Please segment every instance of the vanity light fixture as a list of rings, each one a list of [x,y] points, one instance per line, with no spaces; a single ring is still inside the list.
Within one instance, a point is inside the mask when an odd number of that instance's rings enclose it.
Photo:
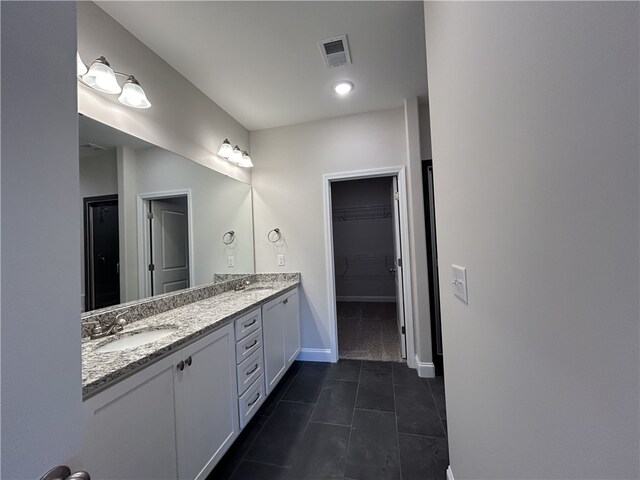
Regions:
[[[345,95],[353,90],[354,86],[353,82],[347,81],[338,81],[332,85],[332,89],[336,94],[341,95]]]
[[[134,108],[143,109],[149,108],[151,104],[147,98],[145,93],[140,84],[133,75],[126,74],[114,71],[103,55],[94,60],[88,70],[77,53],[77,76],[84,84],[102,93],[115,94],[120,94],[118,101],[124,105]],[[116,78],[117,75],[127,78],[122,88]]]
[[[251,168],[254,166],[249,155],[246,151],[241,150],[237,144],[232,148],[229,140],[225,138],[220,147],[218,152],[218,156],[222,157],[235,165],[245,168]]]
[[[242,161],[237,165],[244,168],[251,168],[254,166],[249,155],[246,151],[242,151]]]
[[[230,143],[228,139],[225,138],[225,139],[221,145],[219,150],[218,153],[219,156],[228,160],[232,156],[233,150]]]
[[[77,76],[80,77],[87,73],[88,70],[86,66],[82,61],[80,57],[79,52],[77,52]]]
[[[231,156],[229,159],[233,164],[239,165],[242,161],[242,152],[239,148],[237,144],[233,147],[233,151]]]

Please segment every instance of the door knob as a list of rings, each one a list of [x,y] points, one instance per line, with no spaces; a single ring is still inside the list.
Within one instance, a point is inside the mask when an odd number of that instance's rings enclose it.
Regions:
[[[180,361],[177,365],[177,369],[180,371],[183,371],[185,366],[185,365],[184,361]]]
[[[189,358],[188,356],[186,360],[185,358],[185,363],[187,366],[191,366],[192,362],[192,358],[190,355]]]

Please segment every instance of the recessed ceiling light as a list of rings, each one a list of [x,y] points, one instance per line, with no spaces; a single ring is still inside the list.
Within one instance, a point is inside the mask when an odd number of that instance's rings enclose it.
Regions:
[[[344,95],[348,93],[354,88],[354,84],[352,82],[348,81],[340,81],[333,84],[332,88],[334,92],[340,95]]]

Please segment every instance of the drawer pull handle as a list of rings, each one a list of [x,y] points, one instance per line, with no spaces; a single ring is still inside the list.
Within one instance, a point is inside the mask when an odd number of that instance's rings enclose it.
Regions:
[[[248,403],[247,406],[250,407],[254,405],[260,398],[261,396],[260,392],[257,392],[257,396],[256,397],[253,401]]]
[[[183,371],[185,366],[185,365],[184,361],[180,361],[177,365],[177,369],[180,371]]]
[[[283,304],[287,304],[288,303],[288,299],[284,299],[283,302]]]
[[[256,345],[257,345],[258,341],[256,338],[251,345],[245,346],[245,350],[248,350],[252,348]]]
[[[247,328],[253,325],[257,322],[257,318],[254,318],[251,322],[244,324],[243,323],[243,328]]]
[[[192,364],[192,358],[190,355],[186,360],[185,358],[185,363],[187,366],[191,366]]]
[[[259,367],[258,363],[256,363],[254,367],[251,371],[246,372],[246,375],[249,376],[255,372]]]

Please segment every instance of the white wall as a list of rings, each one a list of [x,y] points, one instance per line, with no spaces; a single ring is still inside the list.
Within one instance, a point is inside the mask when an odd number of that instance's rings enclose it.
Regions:
[[[328,316],[325,239],[323,217],[324,213],[322,175],[327,174],[407,164],[405,110],[398,108],[273,129],[251,132],[251,146],[253,155],[260,159],[253,170],[256,271],[301,271],[303,281],[303,294],[301,300],[302,330],[302,347],[309,349],[330,349],[330,326]],[[418,323],[424,326],[422,335],[415,349],[424,361],[431,362],[428,305],[426,310],[413,313]],[[268,231],[276,227],[280,228],[286,241],[286,267],[277,267],[275,251],[266,237]],[[426,276],[426,263],[424,268],[417,267],[419,274]]]
[[[77,5],[77,20],[78,50],[83,61],[88,65],[96,58],[103,54],[115,70],[134,75],[143,87],[152,105],[149,109],[139,110],[126,107],[117,102],[117,96],[99,93],[83,85],[78,84],[78,111],[94,119],[245,182],[250,182],[251,176],[250,170],[237,167],[227,161],[214,156],[225,137],[245,150],[249,145],[249,135],[247,130],[163,60],[92,2],[80,1]]]
[[[213,273],[254,273],[254,267],[251,186],[220,174],[191,161],[159,148],[150,148],[136,151],[136,194],[154,192],[187,189],[191,189],[193,248],[192,256],[195,286],[213,282]],[[224,233],[231,230],[236,233],[235,250],[225,246],[222,241]],[[234,255],[235,266],[231,268],[227,266],[227,258],[230,254]],[[135,197],[131,197],[127,199],[135,204]]]
[[[451,467],[456,479],[639,478],[639,467],[639,289],[640,146],[639,63],[639,3],[470,3],[424,2],[436,200],[445,370]],[[449,288],[452,262],[468,268],[469,305],[454,298]]]
[[[78,139],[75,74],[75,4],[71,2],[1,2],[2,129],[1,198],[2,216],[1,309],[1,479],[37,479],[53,466],[67,462],[79,450],[81,421],[81,371],[79,313],[78,303],[80,260],[78,253],[80,245],[78,158]]]

